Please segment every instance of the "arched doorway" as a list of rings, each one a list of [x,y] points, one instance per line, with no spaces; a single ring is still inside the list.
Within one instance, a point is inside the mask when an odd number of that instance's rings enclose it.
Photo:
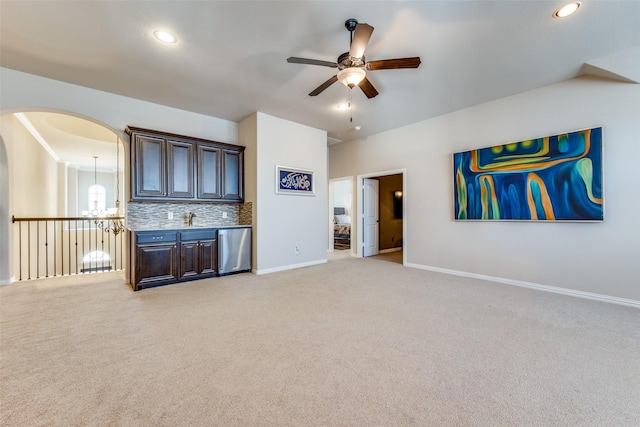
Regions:
[[[109,251],[116,242],[112,235],[103,236],[105,225],[109,225],[108,212],[94,212],[89,205],[88,188],[98,183],[105,188],[106,205],[113,209],[118,201],[125,199],[124,178],[125,150],[118,133],[104,124],[80,115],[57,111],[30,110],[2,114],[2,144],[0,148],[0,199],[2,206],[0,213],[0,231],[10,239],[1,239],[0,253],[7,251],[0,258],[0,283],[8,283],[12,281],[92,271],[106,271],[103,261],[86,269],[84,259],[88,251]],[[110,211],[113,219],[123,214],[126,208],[122,202],[119,211]],[[37,261],[26,261],[35,245]],[[125,246],[121,244],[119,257],[126,260]],[[34,225],[26,221],[33,218],[42,219]]]

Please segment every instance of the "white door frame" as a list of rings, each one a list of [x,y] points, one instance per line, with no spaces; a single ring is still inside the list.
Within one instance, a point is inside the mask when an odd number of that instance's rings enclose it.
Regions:
[[[0,134],[0,235],[5,236],[0,239],[0,285],[8,284],[12,282],[10,267],[11,258],[11,254],[9,250],[9,243],[11,239],[9,217],[9,209],[8,156],[4,141]]]
[[[362,221],[361,206],[363,206],[363,191],[364,187],[363,182],[363,178],[371,178],[391,175],[402,174],[403,190],[403,218],[402,216],[403,224],[403,265],[406,265],[407,261],[407,241],[409,238],[407,231],[407,223],[406,219],[407,213],[406,205],[407,195],[407,175],[406,168],[399,169],[361,174],[357,175],[357,189],[356,193],[357,199],[356,206],[353,207],[354,211],[357,209],[358,215],[358,221],[352,221],[352,229],[356,228],[357,248],[356,257],[364,257],[361,243],[363,230],[362,227]],[[352,242],[355,240],[352,232]]]
[[[352,201],[353,199],[353,175],[344,177],[329,179],[329,209],[328,216],[329,220],[328,227],[328,247],[327,251],[332,252],[335,250],[334,245],[334,224],[333,220],[334,218],[333,187],[333,183],[339,181],[348,181],[350,182]],[[353,235],[351,235],[350,253],[353,253]],[[351,215],[351,224],[352,230],[354,222],[353,215]],[[353,212],[353,203],[351,209]]]
[[[363,257],[374,256],[379,253],[380,218],[380,209],[379,205],[380,193],[380,183],[378,179],[374,178],[362,178],[363,186],[363,193],[362,191],[363,203],[359,211],[360,215],[359,221],[362,221],[362,237],[359,241],[362,245]]]

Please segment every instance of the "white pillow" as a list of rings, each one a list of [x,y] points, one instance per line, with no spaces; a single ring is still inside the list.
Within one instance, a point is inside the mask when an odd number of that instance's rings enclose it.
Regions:
[[[351,220],[349,215],[336,215],[335,218],[337,223],[340,224],[350,224]]]

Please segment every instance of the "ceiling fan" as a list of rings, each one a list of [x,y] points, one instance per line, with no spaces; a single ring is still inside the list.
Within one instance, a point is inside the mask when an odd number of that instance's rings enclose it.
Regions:
[[[355,19],[351,18],[345,22],[345,26],[350,33],[350,51],[340,55],[335,62],[295,57],[289,57],[286,62],[293,63],[324,66],[339,69],[337,75],[333,76],[308,94],[315,97],[337,81],[341,82],[351,89],[357,85],[369,99],[378,96],[378,92],[365,75],[369,71],[390,69],[417,68],[421,62],[419,57],[414,57],[380,60],[367,62],[365,58],[364,53],[374,28],[366,23],[360,23]]]

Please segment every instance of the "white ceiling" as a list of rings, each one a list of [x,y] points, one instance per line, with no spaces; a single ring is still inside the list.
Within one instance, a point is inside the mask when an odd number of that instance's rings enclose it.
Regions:
[[[158,1],[0,1],[0,66],[238,122],[255,110],[329,131],[328,136],[344,142],[588,73],[623,81],[640,82],[640,1],[586,1],[577,13],[563,20],[552,18],[552,13],[564,1]],[[315,98],[307,94],[337,72],[332,68],[286,63],[289,56],[335,61],[341,53],[348,51],[349,35],[343,24],[350,17],[376,27],[365,53],[367,61],[420,55],[422,63],[418,69],[370,71],[367,76],[381,94],[370,100],[357,88],[352,93],[352,123],[348,112],[336,110],[336,104],[349,100],[349,90],[338,82]],[[179,40],[175,45],[160,44],[152,35],[157,28],[173,32]]]
[[[64,114],[48,112],[24,112],[23,115],[33,127],[44,142],[55,154],[60,162],[66,162],[69,166],[76,167],[80,169],[106,171],[111,172],[117,169],[123,170],[124,160],[124,146],[116,134],[103,126],[84,119]],[[120,163],[117,162],[117,154],[119,154]]]

